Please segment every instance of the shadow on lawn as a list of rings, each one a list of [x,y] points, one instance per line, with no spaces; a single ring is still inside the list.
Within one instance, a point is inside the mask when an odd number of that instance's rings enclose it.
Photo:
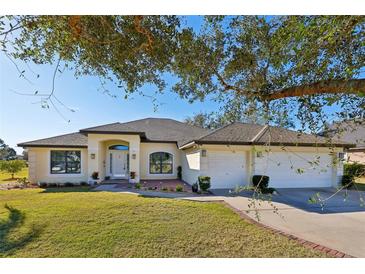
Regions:
[[[19,179],[21,179],[21,177],[17,177],[11,178],[12,177],[8,178],[2,179],[2,181],[7,182],[14,182],[18,180]]]
[[[5,204],[5,209],[9,210],[9,215],[8,219],[4,221],[0,220],[0,254],[7,253],[6,255],[10,255],[18,249],[22,248],[40,235],[42,229],[35,227],[37,226],[32,226],[29,232],[24,235],[13,240],[8,239],[11,232],[15,229],[21,227],[24,223],[25,218],[25,214],[19,210]]]
[[[77,192],[88,192],[92,190],[94,188],[87,186],[83,187],[54,187],[44,188],[42,192],[39,193],[41,194],[56,193],[60,193]]]

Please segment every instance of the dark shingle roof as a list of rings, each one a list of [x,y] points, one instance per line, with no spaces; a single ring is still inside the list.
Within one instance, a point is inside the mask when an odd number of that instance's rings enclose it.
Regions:
[[[18,144],[18,146],[27,147],[87,147],[87,133],[103,133],[140,134],[142,142],[172,142],[177,143],[180,148],[186,144],[194,142],[200,144],[245,144],[249,145],[254,144],[265,144],[269,142],[273,145],[299,145],[310,146],[317,145],[322,146],[330,144],[328,138],[308,134],[300,133],[282,128],[269,126],[264,126],[255,124],[235,123],[225,126],[214,131],[209,131],[199,127],[189,125],[172,119],[152,118],[148,118],[124,123],[114,123],[80,130],[80,132],[57,136]],[[331,145],[350,147],[351,144],[336,140]]]
[[[56,136],[48,138],[31,141],[18,144],[18,146],[23,147],[87,147],[88,141],[86,136],[78,132],[74,133]]]
[[[140,134],[142,141],[163,142],[177,142],[179,145],[195,138],[199,137],[208,132],[207,130],[196,126],[188,125],[188,124],[171,119],[161,118],[147,118],[124,123],[116,123],[89,128],[80,130],[80,132],[89,133],[115,133]]]
[[[336,141],[342,141],[356,144],[356,149],[365,149],[365,120],[355,120],[357,121],[351,120],[353,121],[348,121],[336,122],[329,126],[328,130],[322,133],[322,135],[330,137]]]
[[[255,124],[232,123],[234,124],[227,125],[212,132],[198,139],[201,142],[218,142],[239,143],[247,143],[251,141],[263,128],[263,126]]]
[[[311,146],[315,145],[322,146],[326,146],[331,144],[330,139],[314,135],[302,133],[282,128],[270,126],[265,126],[254,124],[234,123],[229,125],[225,126],[197,139],[193,140],[195,143],[206,144],[249,144],[247,145],[255,144],[259,145],[269,143],[273,145],[298,145]],[[341,146],[351,146],[351,144],[340,141],[332,142],[332,145]]]
[[[44,147],[55,147],[60,146],[67,147],[80,147],[82,146],[87,147],[87,133],[96,133],[137,134],[141,136],[141,140],[147,142],[173,142],[179,145],[188,141],[206,134],[208,130],[198,127],[189,125],[172,119],[154,118],[148,118],[124,123],[118,123],[120,122],[83,129],[78,133],[74,133],[43,139],[18,144],[18,146],[27,147],[35,146]]]

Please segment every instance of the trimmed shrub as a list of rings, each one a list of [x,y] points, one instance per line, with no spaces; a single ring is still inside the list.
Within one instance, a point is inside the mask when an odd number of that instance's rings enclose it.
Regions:
[[[252,178],[253,186],[259,188],[261,191],[268,188],[269,182],[269,176],[261,175],[254,175]]]
[[[354,182],[354,177],[353,175],[345,174],[342,177],[341,183],[343,184],[341,185],[347,188],[351,188],[349,187],[353,186]]]
[[[99,172],[95,172],[97,171],[93,172],[91,176],[92,178],[92,179],[96,180],[99,179]]]
[[[47,183],[43,182],[38,182],[38,186],[41,188],[46,188],[47,187]]]
[[[136,183],[135,186],[136,189],[141,189],[141,184],[140,183]]]
[[[67,182],[63,185],[66,187],[73,187],[74,185],[74,184],[70,182]]]
[[[182,168],[183,167],[179,166],[177,168],[177,177],[180,181],[182,178]]]
[[[130,174],[130,179],[133,179],[131,180],[135,179],[136,175],[136,172],[135,171],[131,171]]]
[[[168,191],[168,188],[166,187],[162,187],[161,190],[164,191]]]
[[[197,193],[199,189],[197,182],[196,184],[195,182],[192,186],[192,192]]]
[[[177,185],[175,189],[177,193],[178,192],[182,192],[183,190],[183,186],[181,185]]]
[[[354,163],[345,163],[344,166],[344,175],[349,175],[354,177],[358,177],[365,176],[365,166],[364,164]]]
[[[21,178],[17,179],[17,183],[21,185],[22,187],[26,187],[28,186],[30,182],[28,181],[26,177]]]
[[[200,189],[205,192],[206,191],[210,188],[211,184],[210,183],[211,178],[208,176],[199,176],[198,179]]]

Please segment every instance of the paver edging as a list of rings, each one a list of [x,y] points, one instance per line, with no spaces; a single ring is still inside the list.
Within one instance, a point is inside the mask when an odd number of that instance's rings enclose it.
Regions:
[[[243,219],[244,219],[249,222],[249,223],[254,224],[260,227],[268,230],[275,234],[281,235],[297,242],[302,245],[317,251],[319,251],[334,257],[339,258],[355,258],[355,257],[334,249],[315,243],[298,237],[294,235],[277,229],[261,223],[255,220],[251,217],[245,213],[230,205],[230,204],[223,200],[212,201],[214,202],[223,204],[237,214]]]

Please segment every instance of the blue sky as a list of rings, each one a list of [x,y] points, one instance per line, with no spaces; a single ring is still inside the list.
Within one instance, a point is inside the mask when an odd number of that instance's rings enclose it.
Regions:
[[[159,104],[157,112],[150,98],[144,97],[137,94],[126,100],[122,91],[111,83],[105,87],[118,97],[116,99],[102,93],[99,80],[94,77],[83,77],[76,80],[72,72],[66,71],[56,77],[56,96],[69,107],[77,110],[73,113],[59,107],[61,112],[69,122],[65,121],[53,108],[43,109],[40,104],[35,102],[39,101],[40,97],[25,96],[19,95],[14,92],[31,93],[37,91],[47,93],[51,90],[51,82],[54,66],[46,65],[30,65],[31,70],[41,75],[38,80],[26,65],[19,63],[20,69],[26,69],[28,78],[34,83],[30,84],[19,76],[16,68],[4,54],[0,52],[0,137],[9,145],[14,148],[20,153],[23,149],[15,147],[17,143],[77,131],[82,128],[120,121],[121,122],[148,117],[166,117],[181,120],[201,111],[217,111],[218,105],[211,101],[189,103],[167,89],[165,93],[156,97]],[[188,24],[197,29],[202,19],[198,17],[189,17]],[[151,87],[146,86],[141,90],[148,94],[153,94]],[[174,78],[166,76],[166,80],[170,85]]]
[[[60,107],[61,112],[70,122],[65,121],[53,108],[43,109],[40,104],[35,102],[40,101],[39,97],[17,95],[15,92],[33,93],[37,90],[46,92],[50,90],[53,67],[48,65],[30,67],[35,71],[40,74],[40,78],[32,85],[20,78],[15,66],[1,53],[0,58],[0,137],[9,145],[15,148],[16,144],[20,142],[66,133],[77,131],[82,128],[119,121],[121,122],[148,117],[166,117],[181,120],[202,110],[207,111],[217,110],[217,103],[207,101],[190,104],[186,101],[179,98],[177,94],[167,91],[163,94],[156,97],[159,103],[157,111],[154,110],[154,106],[150,98],[145,97],[135,94],[129,99],[125,100],[122,91],[112,84],[107,85],[108,89],[118,97],[112,98],[98,90],[100,83],[97,78],[89,77],[75,78],[72,72],[65,72],[56,78],[56,95],[63,103],[72,108],[77,109],[74,113]],[[142,91],[152,94],[151,88],[147,86]],[[173,80],[167,77],[168,83]],[[21,147],[16,150],[22,152]]]

